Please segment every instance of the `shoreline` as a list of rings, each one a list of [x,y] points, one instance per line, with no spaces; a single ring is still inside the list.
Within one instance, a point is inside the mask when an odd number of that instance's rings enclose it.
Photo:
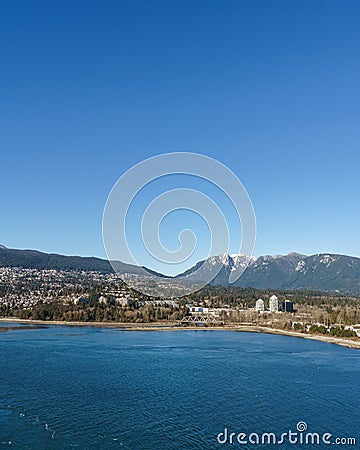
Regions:
[[[198,326],[179,326],[177,322],[163,322],[141,323],[96,322],[79,322],[57,321],[47,321],[27,319],[9,318],[0,318],[0,331],[7,332],[11,327],[2,326],[1,323],[14,323],[45,326],[47,325],[83,327],[97,327],[123,329],[123,331],[207,331],[216,330],[229,331],[246,332],[270,334],[287,336],[306,339],[314,340],[360,350],[360,338],[355,339],[321,335],[315,334],[307,334],[294,331],[278,329],[269,327],[253,325],[240,325],[232,324],[221,326],[206,327]],[[21,327],[22,330],[28,327]],[[31,329],[38,329],[36,326]]]

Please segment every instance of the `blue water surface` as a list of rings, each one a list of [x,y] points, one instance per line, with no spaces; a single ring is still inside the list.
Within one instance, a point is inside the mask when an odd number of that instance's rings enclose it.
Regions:
[[[0,333],[0,448],[48,450],[67,449],[147,449],[151,450],[236,448],[240,449],[273,448],[324,448],[330,445],[294,445],[288,442],[275,445],[229,443],[229,433],[279,433],[295,430],[299,422],[306,422],[308,432],[331,433],[333,438],[354,437],[357,445],[338,446],[342,448],[359,448],[360,351],[315,341],[275,335],[210,330],[141,332],[91,327],[50,326],[45,329],[16,330]]]

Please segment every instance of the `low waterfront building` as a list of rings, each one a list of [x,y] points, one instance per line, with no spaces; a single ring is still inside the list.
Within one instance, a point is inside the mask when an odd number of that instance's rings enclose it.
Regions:
[[[199,313],[208,314],[209,312],[209,308],[205,307],[199,307],[191,306],[190,309],[190,313]]]

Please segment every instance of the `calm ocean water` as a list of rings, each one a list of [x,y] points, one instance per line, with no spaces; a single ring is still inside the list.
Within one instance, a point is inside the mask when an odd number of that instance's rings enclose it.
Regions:
[[[296,431],[297,422],[306,422],[309,432],[330,433],[335,437],[355,437],[358,445],[344,448],[359,448],[360,389],[360,351],[303,339],[271,335],[221,331],[134,332],[102,328],[51,326],[46,329],[12,331],[0,334],[0,448],[27,449],[147,449],[151,450],[237,448],[245,449],[270,448],[266,445],[218,444],[217,435],[223,431],[252,433]],[[270,446],[284,449],[330,447],[286,444]]]

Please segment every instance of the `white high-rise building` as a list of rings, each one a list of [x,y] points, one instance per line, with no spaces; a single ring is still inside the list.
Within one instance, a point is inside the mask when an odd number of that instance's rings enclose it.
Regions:
[[[265,305],[263,300],[262,299],[258,299],[256,302],[255,308],[257,312],[264,311],[265,309]]]
[[[269,304],[269,308],[270,312],[278,312],[279,310],[279,301],[277,296],[274,295],[270,297]]]

